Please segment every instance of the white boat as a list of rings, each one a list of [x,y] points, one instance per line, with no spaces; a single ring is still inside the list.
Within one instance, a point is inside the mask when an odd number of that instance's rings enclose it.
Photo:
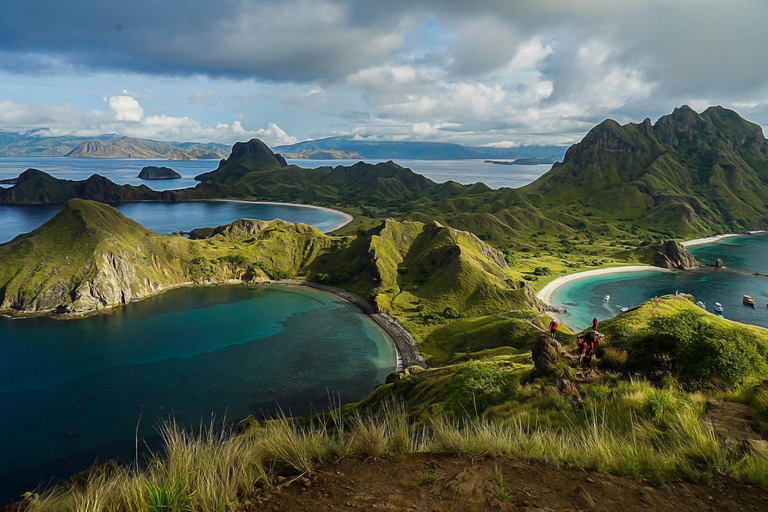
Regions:
[[[625,312],[629,310],[630,309],[626,306],[625,306],[620,309],[621,312]]]
[[[603,301],[605,302],[608,302],[610,299],[610,295],[606,295],[603,297]]]
[[[697,306],[706,311],[707,309],[705,303],[701,301],[697,301],[696,304]]]

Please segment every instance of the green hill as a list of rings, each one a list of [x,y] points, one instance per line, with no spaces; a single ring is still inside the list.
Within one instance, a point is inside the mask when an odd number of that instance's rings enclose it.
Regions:
[[[0,310],[23,313],[44,312],[83,313],[119,305],[180,284],[236,279],[245,282],[288,277],[312,280],[349,289],[379,308],[413,325],[416,333],[426,333],[455,317],[497,313],[520,307],[534,311],[539,307],[531,286],[513,279],[502,254],[470,234],[435,224],[388,221],[356,236],[331,237],[308,225],[242,219],[216,228],[194,230],[195,239],[157,234],[128,219],[113,208],[97,202],[75,199],[68,201],[56,216],[35,230],[0,246]]]
[[[684,105],[653,124],[647,118],[643,123],[620,126],[616,121],[608,120],[593,128],[581,142],[569,148],[562,164],[556,164],[551,171],[519,191],[530,203],[545,208],[576,208],[583,211],[602,212],[617,220],[627,220],[644,227],[669,228],[683,235],[750,229],[762,229],[768,226],[768,145],[760,127],[743,119],[735,112],[719,107],[711,107],[699,114]]]

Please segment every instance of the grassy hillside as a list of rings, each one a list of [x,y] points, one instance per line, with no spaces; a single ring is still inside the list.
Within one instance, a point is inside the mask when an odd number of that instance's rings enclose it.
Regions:
[[[700,114],[684,105],[653,124],[647,118],[643,123],[621,126],[610,119],[593,128],[582,141],[569,149],[563,162],[533,183],[519,190],[529,202],[541,207],[571,207],[602,212],[618,220],[625,219],[644,227],[667,227],[684,236],[719,230],[732,231],[763,228],[768,221],[768,145],[759,126],[742,119],[734,111],[712,106]]]

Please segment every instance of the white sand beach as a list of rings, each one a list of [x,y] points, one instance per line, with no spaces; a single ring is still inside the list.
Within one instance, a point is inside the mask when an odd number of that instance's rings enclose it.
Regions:
[[[552,301],[555,291],[560,287],[568,283],[582,278],[609,274],[629,272],[652,271],[664,271],[669,272],[670,270],[648,265],[634,265],[630,266],[612,267],[585,271],[567,275],[557,278],[548,284],[537,293],[537,297],[546,304],[553,306]]]
[[[354,218],[353,216],[345,212],[325,207],[304,204],[280,202],[258,201],[239,200],[231,199],[213,199],[216,201],[241,203],[250,204],[254,204],[277,205],[299,207],[317,209],[337,214],[343,217],[345,219],[325,232],[331,232],[341,228],[351,222]]]
[[[698,245],[715,242],[727,238],[739,236],[747,236],[743,234],[734,234],[726,234],[707,237],[680,242],[684,247],[688,247]],[[750,231],[749,234],[758,234],[766,231],[759,230],[757,231]]]

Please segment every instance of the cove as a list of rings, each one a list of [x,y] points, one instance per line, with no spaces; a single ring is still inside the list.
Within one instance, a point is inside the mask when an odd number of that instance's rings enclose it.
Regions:
[[[323,208],[276,203],[258,203],[241,201],[205,200],[173,203],[147,202],[120,203],[112,205],[122,213],[146,227],[158,233],[170,233],[176,231],[190,231],[196,228],[222,225],[241,218],[268,220],[279,218],[292,223],[300,222],[314,226],[324,232],[331,231],[346,222],[346,217],[339,212]],[[34,230],[58,212],[62,205],[0,205],[0,243],[7,242],[19,234]]]
[[[177,289],[116,309],[109,314],[64,321],[41,317],[22,319],[0,318],[0,437],[4,446],[0,454],[0,503],[4,504],[52,479],[64,479],[87,467],[114,458],[126,463],[135,457],[134,437],[138,424],[139,436],[153,449],[158,447],[157,424],[170,416],[187,427],[209,422],[212,414],[219,421],[234,422],[248,415],[273,414],[278,406],[288,414],[304,415],[327,407],[329,393],[338,393],[345,403],[366,397],[395,368],[396,355],[390,338],[354,305],[332,295],[306,287],[279,285],[256,287],[228,285]]]
[[[713,263],[718,257],[724,261],[726,268],[721,269],[708,267],[690,271],[658,272],[622,272],[582,278],[564,284],[556,289],[552,297],[552,305],[567,309],[567,313],[558,313],[558,317],[571,328],[581,330],[589,326],[593,315],[600,320],[610,318],[620,313],[621,306],[632,307],[654,297],[677,292],[690,294],[705,303],[709,311],[713,311],[715,301],[724,305],[724,317],[739,322],[768,328],[768,277],[754,273],[768,274],[768,232],[754,235],[729,237],[715,242],[691,246],[687,249],[702,263]],[[745,294],[752,295],[757,303],[755,309],[743,305],[741,297]],[[609,301],[602,300],[605,295],[610,295]]]

